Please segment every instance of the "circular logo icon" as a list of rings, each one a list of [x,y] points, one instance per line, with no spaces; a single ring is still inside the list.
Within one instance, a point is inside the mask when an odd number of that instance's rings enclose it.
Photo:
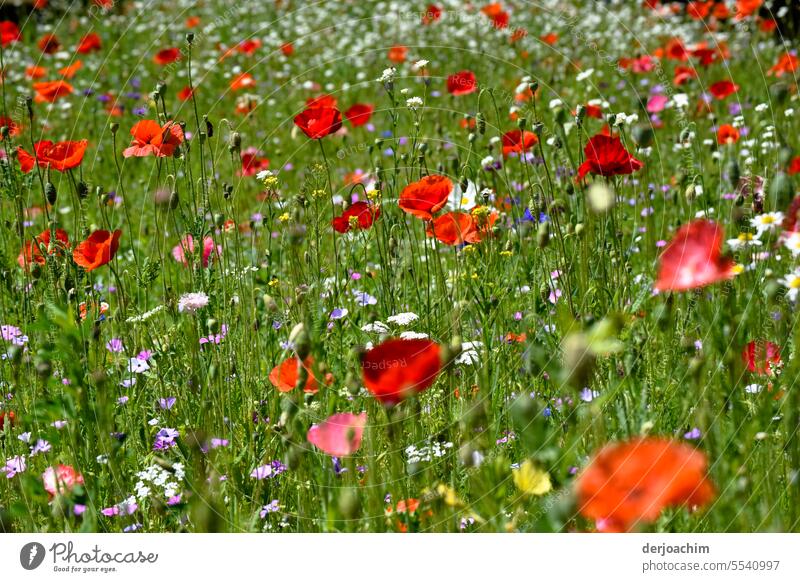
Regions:
[[[33,570],[40,566],[45,558],[46,552],[44,546],[37,542],[30,542],[23,546],[20,552],[20,562],[23,568],[27,570]]]

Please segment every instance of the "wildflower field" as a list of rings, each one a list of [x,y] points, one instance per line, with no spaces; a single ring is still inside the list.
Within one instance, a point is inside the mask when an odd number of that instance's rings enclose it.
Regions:
[[[41,0],[0,4],[0,532],[796,532],[800,530],[800,331],[796,324],[800,275],[799,168],[796,5],[769,0],[643,1],[325,1]]]

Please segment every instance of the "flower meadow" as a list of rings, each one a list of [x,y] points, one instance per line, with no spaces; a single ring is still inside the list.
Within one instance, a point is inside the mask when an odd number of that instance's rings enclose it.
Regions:
[[[795,532],[800,530],[800,331],[796,324],[800,269],[797,43],[787,26],[794,9],[768,0],[644,1],[287,1],[40,0],[2,8],[0,72],[0,532]]]

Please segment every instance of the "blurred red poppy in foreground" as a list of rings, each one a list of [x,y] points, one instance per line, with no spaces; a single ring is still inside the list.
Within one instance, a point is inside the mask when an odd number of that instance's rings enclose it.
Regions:
[[[629,174],[638,171],[643,167],[643,163],[630,155],[628,151],[623,146],[619,137],[614,137],[598,134],[591,138],[584,148],[585,161],[580,167],[578,173],[579,179],[583,179],[589,173],[606,177]]]
[[[504,157],[508,157],[512,153],[520,154],[526,151],[538,143],[538,138],[533,132],[523,131],[517,129],[506,132],[502,137],[502,152]]]
[[[154,120],[143,120],[138,122],[131,128],[130,133],[133,138],[131,145],[123,151],[123,156],[127,158],[132,157],[145,157],[151,155],[158,157],[168,157],[173,155],[176,149],[183,141],[183,133],[180,126],[170,120],[162,127]]]
[[[748,370],[759,375],[768,376],[774,375],[775,371],[782,363],[779,346],[771,342],[762,340],[750,341],[743,350],[742,355],[743,360],[746,365]]]
[[[41,248],[47,249],[49,248],[51,237],[51,231],[48,229],[41,233],[31,241],[26,241],[24,246],[19,255],[17,261],[21,268],[25,268],[34,263],[41,265],[45,264],[45,257]],[[59,248],[63,249],[69,245],[68,234],[63,229],[56,229],[55,233],[57,242],[52,252],[56,252]]]
[[[42,475],[43,486],[51,498],[57,495],[62,495],[70,493],[76,485],[83,485],[84,481],[83,476],[71,466],[65,465],[59,465],[56,467],[48,467]]]
[[[2,432],[7,422],[9,426],[13,426],[15,421],[15,413],[12,411],[5,412],[0,410],[0,432]]]
[[[734,277],[734,263],[732,259],[721,256],[721,250],[724,234],[722,227],[712,222],[704,220],[698,220],[681,227],[660,257],[660,266],[655,288],[659,291],[682,291],[702,287]]]
[[[353,204],[339,216],[333,218],[332,223],[333,229],[340,233],[346,233],[354,229],[361,229],[366,230],[370,228],[375,220],[380,216],[380,209],[376,206],[371,205],[366,202],[360,201]]]
[[[447,90],[451,95],[458,96],[471,94],[477,90],[476,75],[471,71],[465,70],[452,75],[448,76],[447,81]]]
[[[430,387],[434,382],[441,369],[441,350],[438,344],[428,339],[390,339],[368,351],[363,357],[361,362],[364,384],[369,392],[385,405],[393,405]]]
[[[369,104],[365,104],[357,103],[350,107],[344,114],[347,120],[355,127],[362,126],[369,122],[370,119],[374,110],[373,106]]]
[[[91,271],[104,265],[110,262],[116,253],[119,247],[119,240],[123,231],[116,229],[113,233],[105,230],[99,230],[94,232],[84,241],[79,244],[73,251],[73,259],[75,263],[88,271]]]
[[[0,22],[0,44],[4,47],[11,43],[20,40],[20,28],[13,22],[8,20]]]
[[[595,520],[598,531],[615,532],[629,531],[640,524],[654,523],[664,508],[686,505],[691,509],[707,504],[714,496],[714,488],[707,476],[707,460],[704,454],[689,445],[658,438],[647,437],[605,446],[593,459],[577,480],[576,487],[579,511],[584,517]]]
[[[281,392],[290,392],[296,387],[298,380],[298,365],[299,359],[295,356],[291,356],[273,368],[269,375],[270,382]],[[313,373],[312,367],[314,359],[308,356],[303,363],[303,367],[308,373],[304,388],[304,392],[309,393],[316,393],[318,390],[318,383]]]
[[[358,415],[349,413],[334,414],[318,425],[311,426],[307,433],[307,440],[325,453],[338,457],[348,456],[358,451],[361,445],[363,433],[367,420],[367,414],[364,412]]]
[[[306,109],[294,118],[295,125],[301,129],[309,139],[321,139],[326,136],[337,132],[342,126],[342,117],[340,112],[336,107],[320,106],[314,106]]]
[[[29,173],[35,166],[37,162],[40,167],[49,168],[62,172],[72,169],[80,165],[88,144],[87,140],[71,141],[54,143],[50,141],[41,141],[34,144],[35,156],[30,154],[21,147],[17,148],[17,153],[22,173]]]
[[[36,93],[34,100],[37,103],[52,103],[60,98],[73,93],[73,86],[67,82],[62,80],[37,83],[34,84],[33,87]]]
[[[424,220],[432,220],[432,215],[445,206],[450,193],[453,189],[453,183],[447,177],[438,175],[430,175],[408,185],[404,188],[400,195],[398,204],[402,210]]]

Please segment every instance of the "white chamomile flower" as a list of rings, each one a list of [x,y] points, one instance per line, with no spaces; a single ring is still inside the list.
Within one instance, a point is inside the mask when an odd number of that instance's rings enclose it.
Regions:
[[[411,67],[415,70],[420,70],[427,66],[429,64],[429,60],[422,59],[417,61]]]
[[[740,233],[738,237],[727,241],[728,246],[734,251],[751,246],[759,246],[763,243],[751,233]]]
[[[423,100],[419,97],[412,97],[406,100],[406,106],[411,109],[415,110],[423,105]]]
[[[793,232],[787,237],[786,237],[783,243],[786,248],[791,251],[792,255],[796,258],[800,253],[800,232]]]
[[[782,212],[768,212],[756,216],[751,219],[751,225],[758,230],[758,236],[765,232],[774,230],[783,223],[784,216]]]
[[[784,278],[778,281],[788,289],[787,296],[789,300],[793,302],[797,300],[797,296],[800,291],[800,271],[795,271],[787,274]]]

